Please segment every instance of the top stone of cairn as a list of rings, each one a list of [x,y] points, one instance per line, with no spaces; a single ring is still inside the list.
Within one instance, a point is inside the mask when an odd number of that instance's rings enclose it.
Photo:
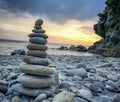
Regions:
[[[37,25],[41,26],[43,24],[43,20],[42,19],[38,19],[35,23],[35,25]]]

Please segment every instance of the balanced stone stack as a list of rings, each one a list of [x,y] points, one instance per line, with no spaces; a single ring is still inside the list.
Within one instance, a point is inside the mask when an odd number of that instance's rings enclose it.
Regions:
[[[52,90],[56,88],[51,87],[54,86],[56,82],[55,73],[54,69],[48,66],[49,63],[47,57],[47,53],[44,51],[46,51],[48,47],[46,45],[48,36],[45,34],[45,30],[42,29],[41,25],[43,24],[43,20],[39,19],[35,22],[34,30],[33,28],[32,32],[34,33],[29,34],[29,42],[30,42],[27,46],[28,49],[27,54],[24,58],[23,61],[27,64],[25,64],[20,67],[20,71],[25,74],[22,75],[20,79],[21,84],[17,85],[14,85],[13,88],[14,91],[18,91],[19,93],[31,96],[36,96],[42,93],[45,93],[49,95],[53,93],[56,90]]]

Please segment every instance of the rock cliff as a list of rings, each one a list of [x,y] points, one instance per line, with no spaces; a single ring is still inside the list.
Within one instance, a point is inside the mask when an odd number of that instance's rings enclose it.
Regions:
[[[99,53],[105,56],[116,57],[120,57],[120,0],[107,0],[106,3],[107,6],[106,6],[104,11],[103,12],[98,14],[99,18],[99,19],[98,23],[94,25],[94,27],[95,33],[102,37],[103,39],[99,41],[94,43],[93,45],[88,48],[89,52],[98,53]]]

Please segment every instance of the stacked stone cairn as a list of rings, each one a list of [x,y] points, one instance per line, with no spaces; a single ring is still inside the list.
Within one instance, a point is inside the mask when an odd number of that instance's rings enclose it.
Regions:
[[[27,54],[24,58],[23,61],[27,64],[23,64],[20,68],[20,71],[26,74],[23,74],[20,78],[20,80],[21,84],[14,86],[13,85],[13,90],[16,91],[17,91],[22,94],[24,94],[30,96],[36,96],[43,93],[48,94],[48,95],[53,94],[53,92],[56,90],[52,87],[55,86],[56,80],[55,72],[53,68],[48,66],[49,64],[47,57],[47,53],[44,51],[46,51],[48,47],[46,45],[48,36],[45,34],[45,30],[42,29],[41,25],[43,24],[43,20],[39,19],[35,22],[34,30],[33,28],[32,32],[34,32],[28,35],[30,39],[29,40],[30,43],[27,46],[28,49]],[[19,91],[18,89],[19,86]]]

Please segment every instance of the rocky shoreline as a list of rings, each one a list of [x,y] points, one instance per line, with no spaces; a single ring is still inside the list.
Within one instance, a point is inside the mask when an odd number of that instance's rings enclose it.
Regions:
[[[34,97],[29,97],[12,91],[11,87],[16,84],[18,83],[19,84],[20,83],[19,79],[22,74],[19,70],[19,67],[25,62],[22,62],[24,56],[20,55],[16,55],[12,56],[8,55],[0,55],[0,101],[3,102],[64,102],[64,98],[65,99],[69,102],[120,102],[120,58],[104,57],[99,55],[86,57],[88,56],[80,56],[82,57],[76,56],[55,55],[48,55],[48,59],[51,64],[48,66],[53,67],[55,67],[58,73],[59,88],[57,89],[55,93],[51,95],[43,94],[38,95],[40,96]],[[32,96],[36,93],[30,93],[31,95]],[[23,90],[26,91],[28,90]],[[50,90],[48,93],[49,94]]]
[[[61,50],[65,50],[76,51],[87,52],[88,51],[87,47],[86,47],[82,45],[70,45],[72,46],[67,47],[69,46],[62,46],[57,49]]]
[[[88,51],[93,53],[97,53],[101,54],[105,56],[112,57],[120,57],[120,0],[107,0],[106,2],[106,6],[104,11],[103,12],[98,14],[99,19],[98,23],[94,25],[94,29],[96,34],[100,36],[103,39],[99,41],[94,43],[93,45],[89,47]]]

